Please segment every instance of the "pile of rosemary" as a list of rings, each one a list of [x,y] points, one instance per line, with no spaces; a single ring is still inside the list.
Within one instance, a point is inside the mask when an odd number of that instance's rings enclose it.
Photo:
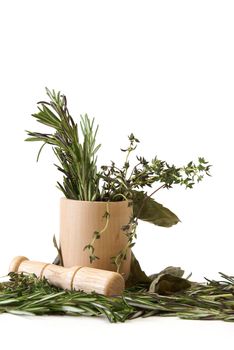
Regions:
[[[15,274],[11,273],[9,282],[0,283],[0,314],[5,312],[20,315],[61,315],[84,316],[104,316],[111,322],[122,322],[140,317],[159,316],[169,317],[174,316],[184,319],[215,320],[234,321],[234,278],[220,273],[223,280],[219,281],[207,280],[207,283],[193,283],[181,278],[181,291],[173,292],[173,280],[178,287],[178,277],[169,273],[164,273],[157,277],[157,281],[153,284],[154,291],[148,291],[147,285],[139,285],[125,290],[123,296],[107,297],[93,293],[87,294],[81,291],[65,291],[52,286],[44,279],[38,279],[33,275]]]

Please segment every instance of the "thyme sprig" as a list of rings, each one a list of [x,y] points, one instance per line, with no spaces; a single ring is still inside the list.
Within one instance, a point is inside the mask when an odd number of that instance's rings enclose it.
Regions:
[[[203,157],[199,157],[197,163],[191,161],[183,167],[176,167],[174,164],[170,165],[165,161],[160,160],[156,155],[150,162],[141,156],[136,156],[137,164],[133,166],[130,174],[128,177],[128,170],[131,168],[129,159],[132,152],[136,150],[137,145],[140,141],[132,134],[128,136],[130,143],[126,149],[121,149],[122,152],[127,152],[126,160],[121,168],[117,167],[115,163],[112,160],[111,165],[106,165],[102,166],[100,176],[104,181],[102,197],[106,198],[122,200],[122,198],[133,198],[133,191],[135,191],[151,187],[157,183],[159,183],[159,187],[149,196],[152,196],[158,189],[165,188],[169,189],[178,184],[186,187],[184,188],[193,188],[196,182],[200,182],[204,177],[204,175],[210,176],[210,170],[211,166]]]
[[[119,272],[122,262],[126,259],[128,250],[134,246],[137,235],[136,231],[138,223],[138,219],[143,219],[142,210],[151,211],[146,206],[147,202],[150,203],[150,198],[161,189],[165,188],[169,189],[178,184],[185,186],[187,188],[193,188],[196,182],[200,182],[203,178],[205,174],[210,176],[210,165],[203,157],[199,157],[196,165],[192,160],[186,165],[182,167],[177,167],[174,165],[169,165],[167,162],[159,160],[156,156],[152,161],[147,161],[144,157],[136,156],[137,164],[133,166],[129,176],[128,173],[131,167],[130,162],[130,155],[136,150],[137,146],[140,141],[131,133],[128,138],[129,140],[129,147],[120,150],[126,153],[126,157],[122,168],[117,167],[113,160],[109,166],[106,165],[101,167],[100,177],[103,181],[102,193],[102,197],[111,200],[128,200],[133,203],[134,208],[133,215],[130,220],[123,228],[123,232],[127,237],[128,240],[126,246],[114,257],[112,257],[112,261],[116,266]],[[140,191],[153,186],[158,183],[160,184],[149,194]],[[140,205],[137,205],[137,198],[141,198]],[[154,210],[159,209],[155,206]],[[170,213],[171,217],[175,214]]]
[[[110,216],[109,205],[107,201],[106,206],[106,210],[103,216],[103,217],[105,220],[105,224],[103,228],[99,231],[94,231],[92,240],[91,241],[91,242],[84,247],[83,250],[88,250],[90,255],[89,254],[90,263],[100,258],[94,254],[95,252],[95,243],[97,239],[100,239],[102,234],[107,230],[109,224],[110,218]]]
[[[138,220],[133,214],[130,218],[129,223],[128,223],[122,227],[122,230],[124,234],[125,234],[127,238],[127,242],[123,249],[119,251],[117,255],[112,257],[111,256],[112,263],[116,265],[116,270],[119,274],[123,261],[127,259],[127,255],[130,249],[135,245],[135,241],[137,238],[137,232]]]

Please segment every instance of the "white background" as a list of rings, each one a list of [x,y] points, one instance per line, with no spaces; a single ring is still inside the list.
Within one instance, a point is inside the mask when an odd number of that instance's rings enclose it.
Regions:
[[[182,165],[203,155],[212,165],[212,178],[207,178],[192,191],[178,187],[158,193],[156,198],[180,217],[182,223],[170,229],[160,228],[147,224],[140,224],[135,254],[148,274],[157,272],[169,265],[180,266],[188,273],[193,272],[193,280],[203,280],[204,276],[217,279],[219,271],[234,274],[233,239],[233,130],[232,123],[234,108],[233,100],[234,84],[234,6],[233,1],[136,1],[70,1],[43,1],[9,0],[0,2],[0,179],[1,186],[0,247],[0,275],[6,275],[9,263],[15,255],[24,255],[34,260],[51,262],[56,255],[51,236],[59,231],[59,200],[61,193],[54,187],[59,175],[53,165],[54,160],[52,150],[44,149],[39,163],[35,163],[39,144],[24,143],[25,130],[44,130],[30,116],[36,109],[36,102],[45,98],[45,86],[59,90],[67,95],[70,109],[74,117],[86,112],[100,124],[99,140],[102,144],[99,157],[99,165],[114,160],[120,163],[125,158],[119,147],[127,146],[127,136],[131,131],[142,141],[137,152],[149,159],[155,156],[177,165]],[[79,347],[100,349],[129,347],[134,348],[152,347],[175,348],[219,348],[234,342],[233,324],[155,318],[135,320],[125,324],[111,325],[107,321],[94,318],[50,317],[26,318],[9,315],[0,315],[1,343],[4,335],[9,347],[42,349],[44,345],[59,348]]]

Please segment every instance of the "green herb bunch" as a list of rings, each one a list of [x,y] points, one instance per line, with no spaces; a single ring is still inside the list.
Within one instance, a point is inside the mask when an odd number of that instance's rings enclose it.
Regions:
[[[130,144],[126,149],[121,149],[122,152],[126,152],[126,158],[122,169],[118,168],[112,160],[110,167],[106,165],[101,167],[100,171],[97,171],[97,153],[101,145],[96,145],[96,139],[98,126],[94,127],[94,119],[90,119],[87,114],[80,117],[80,126],[75,122],[68,110],[66,97],[59,92],[57,93],[46,88],[47,94],[50,100],[49,102],[42,101],[38,102],[38,112],[31,115],[39,122],[55,130],[51,133],[44,133],[27,131],[28,137],[25,141],[41,141],[42,145],[38,153],[37,159],[38,161],[42,148],[47,144],[51,146],[60,164],[55,166],[63,175],[63,184],[57,183],[58,188],[63,192],[66,198],[79,200],[102,201],[138,200],[143,197],[142,192],[145,188],[149,188],[159,182],[161,186],[152,192],[149,196],[150,198],[157,191],[162,188],[170,188],[176,184],[184,185],[187,188],[193,188],[194,184],[202,180],[205,174],[209,175],[210,165],[206,162],[204,158],[200,157],[197,164],[191,161],[186,166],[178,167],[174,165],[170,165],[165,161],[160,160],[156,157],[149,161],[141,156],[136,156],[137,164],[130,169],[130,163],[129,158],[132,152],[136,150],[139,140],[132,134],[128,137]],[[102,179],[102,186],[100,186],[100,179]]]
[[[191,161],[183,167],[177,167],[155,157],[150,162],[142,156],[136,156],[136,164],[131,166],[130,159],[132,153],[136,150],[139,140],[132,134],[128,137],[129,145],[120,151],[125,152],[125,159],[122,168],[117,167],[113,160],[110,165],[104,165],[97,171],[97,153],[101,145],[96,143],[98,127],[94,125],[94,119],[90,119],[87,114],[81,116],[79,126],[74,120],[68,110],[66,97],[60,93],[46,89],[49,102],[42,101],[38,102],[38,112],[32,115],[38,122],[50,128],[50,132],[46,133],[27,131],[28,135],[27,141],[41,141],[42,145],[38,153],[37,159],[38,161],[42,148],[46,145],[51,145],[54,152],[59,162],[56,167],[63,175],[63,182],[57,182],[57,187],[62,191],[66,198],[71,199],[89,201],[118,201],[127,200],[133,207],[133,214],[129,221],[122,229],[127,238],[127,246],[111,259],[119,271],[122,262],[126,257],[128,249],[134,246],[137,235],[136,231],[139,219],[159,226],[168,227],[177,224],[180,220],[174,213],[153,199],[153,195],[162,188],[170,189],[175,185],[181,185],[187,188],[193,188],[196,182],[200,182],[205,175],[210,175],[210,165],[203,157],[199,157],[197,163]],[[92,241],[84,249],[89,250],[91,263],[98,258],[94,252],[94,244],[96,240],[101,238],[101,233],[95,231]],[[151,188],[151,193],[147,192]]]
[[[131,201],[133,205],[133,214],[129,222],[122,229],[127,237],[127,243],[124,249],[119,252],[115,257],[111,257],[119,272],[122,263],[127,257],[128,250],[134,246],[137,236],[138,219],[152,223],[159,226],[170,227],[180,221],[178,217],[170,210],[154,200],[152,196],[161,189],[165,188],[169,189],[178,184],[192,189],[196,182],[200,182],[205,175],[211,176],[209,172],[211,167],[203,157],[199,157],[196,165],[192,160],[186,165],[182,167],[177,167],[155,157],[152,161],[148,161],[143,157],[136,156],[137,164],[131,167],[130,160],[130,156],[136,149],[139,141],[132,133],[129,137],[129,146],[125,149],[120,150],[126,153],[126,159],[121,169],[112,161],[110,166],[101,166],[100,178],[103,180],[102,197],[109,200],[119,200],[123,199]],[[151,188],[156,184],[160,184],[149,194],[147,192],[147,188]]]
[[[132,152],[136,150],[139,141],[132,133],[129,137],[129,146],[125,149],[121,149],[122,152],[126,152],[126,158],[122,168],[117,167],[113,160],[109,166],[102,166],[99,176],[103,181],[101,196],[104,199],[112,201],[117,200],[132,200],[134,209],[134,217],[151,222],[157,225],[169,227],[176,223],[180,220],[167,209],[162,207],[162,205],[154,201],[152,197],[159,190],[165,188],[169,189],[178,184],[192,189],[196,182],[200,182],[206,175],[210,176],[210,165],[203,157],[199,157],[197,164],[191,161],[186,165],[182,167],[177,167],[174,165],[170,165],[165,161],[160,160],[156,157],[149,161],[141,156],[136,156],[137,164],[131,167],[129,158]],[[147,190],[157,184],[159,185],[149,195]]]
[[[46,89],[47,94],[51,102],[42,101],[38,102],[38,112],[32,115],[38,122],[47,126],[53,129],[54,133],[27,132],[29,136],[25,141],[39,141],[43,143],[39,151],[37,159],[38,160],[42,149],[46,144],[51,145],[60,165],[55,165],[63,175],[63,184],[57,181],[57,186],[64,194],[66,198],[79,200],[92,201],[99,199],[100,195],[99,190],[99,178],[97,175],[97,168],[96,163],[97,159],[96,154],[100,146],[95,144],[98,127],[94,127],[94,119],[90,120],[87,115],[81,117],[79,129],[77,124],[72,118],[67,107],[67,100],[65,96],[50,90]],[[84,140],[80,141],[80,133],[82,134]]]

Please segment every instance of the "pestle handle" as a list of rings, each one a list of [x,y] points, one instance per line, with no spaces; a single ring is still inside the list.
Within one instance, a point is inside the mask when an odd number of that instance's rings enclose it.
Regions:
[[[12,261],[9,268],[9,272],[26,273],[33,273],[39,278],[45,277],[49,283],[63,289],[72,290],[82,290],[87,293],[95,292],[101,294],[109,296],[122,294],[124,287],[124,279],[119,273],[110,271],[92,268],[89,267],[75,266],[67,268],[64,267],[37,261],[31,261],[27,258],[23,256],[17,256]]]

